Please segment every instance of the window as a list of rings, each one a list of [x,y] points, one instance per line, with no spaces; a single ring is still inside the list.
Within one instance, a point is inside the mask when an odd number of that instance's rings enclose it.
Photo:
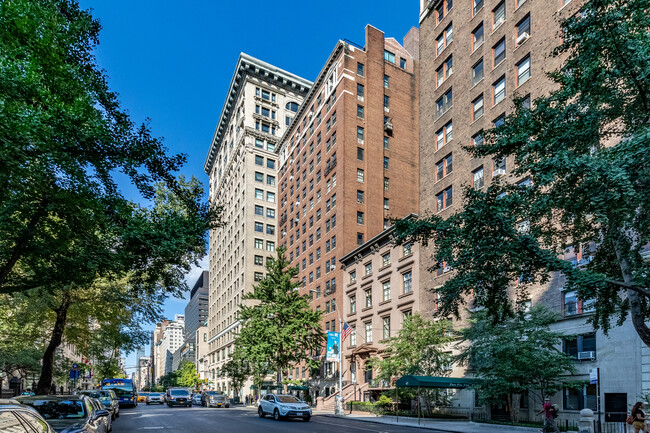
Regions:
[[[255,158],[255,164],[259,166],[263,166],[264,164],[264,158],[262,156],[256,155]]]
[[[271,169],[275,169],[275,160],[271,159],[267,159],[267,168]]]
[[[452,153],[447,156],[439,161],[436,165],[437,168],[436,173],[436,181],[443,179],[447,174],[451,173],[453,169],[452,158]]]
[[[412,271],[409,271],[403,274],[403,292],[404,294],[412,292]]]
[[[357,159],[361,161],[365,160],[364,159],[364,149],[360,147],[358,147],[357,150]]]
[[[484,2],[484,0],[473,0],[473,12],[474,16],[483,6]]]
[[[364,97],[364,86],[361,84],[357,84],[357,96],[359,100],[363,101]]]
[[[453,104],[453,95],[451,87],[449,90],[436,101],[436,112],[437,118],[441,117]]]
[[[263,206],[255,205],[254,211],[255,215],[263,216],[264,214],[264,208]],[[258,198],[257,196],[257,192],[256,194],[256,198]]]
[[[359,211],[357,213],[357,224],[363,225],[364,223],[364,213]]]
[[[390,300],[391,296],[390,295],[390,281],[387,281],[382,284],[382,301],[386,301]]]
[[[267,175],[267,185],[271,186],[275,186],[275,177],[273,176]]]
[[[384,59],[389,62],[393,64],[395,64],[395,54],[387,50],[385,50],[384,53]]]
[[[259,199],[262,200],[264,199],[264,191],[256,188],[255,191],[255,199]]]
[[[484,185],[484,172],[483,167],[479,167],[479,168],[473,171],[473,175],[472,184],[474,188],[479,189],[483,187]]]
[[[506,92],[505,81],[505,76],[503,76],[499,79],[493,83],[493,105],[495,105],[502,101],[505,97]]]
[[[573,357],[577,360],[592,360],[596,358],[596,333],[589,333],[589,334],[567,337],[563,339],[563,352],[568,355]]]
[[[528,39],[530,35],[530,13],[517,24],[516,29],[516,46],[520,45]]]
[[[382,267],[388,266],[391,262],[390,256],[390,252],[383,255],[382,256]]]
[[[263,232],[264,230],[263,223],[259,222],[255,222],[254,224],[254,228],[255,232]]]
[[[389,339],[390,337],[390,316],[385,316],[387,317],[382,318],[382,335],[384,340]]]
[[[364,76],[364,64],[360,63],[357,63],[357,74],[360,76]]]
[[[440,55],[445,48],[452,42],[453,38],[453,22],[440,34],[436,40],[437,51],[437,55]]]
[[[349,282],[351,283],[355,283],[356,281],[356,271],[351,271],[349,274]]]
[[[361,190],[357,190],[357,203],[364,203],[364,191]]]
[[[484,110],[483,96],[482,94],[472,102],[473,106],[472,122],[477,120],[483,116]]]
[[[270,235],[274,235],[275,233],[275,226],[273,225],[267,224],[266,227],[266,233]]]
[[[261,272],[254,272],[254,281],[257,282],[261,281],[263,278],[263,273]]]
[[[504,38],[494,46],[492,50],[493,52],[493,67],[495,67],[501,63],[506,57],[505,42],[505,38]]]
[[[389,190],[389,178],[385,177],[384,178],[383,184],[384,186],[384,190],[387,191]]]
[[[501,126],[505,123],[505,116],[506,115],[502,114],[493,121],[493,127],[496,128],[500,127]]]
[[[493,160],[493,176],[504,175],[506,171],[506,161],[505,157],[501,157]]]
[[[503,0],[493,11],[492,16],[493,14],[493,30],[500,26],[505,20],[506,16],[505,2]]]
[[[390,107],[390,97],[386,95],[384,95],[384,107],[385,109],[389,109]]]
[[[371,322],[367,322],[364,324],[365,328],[365,339],[368,343],[372,342],[372,324]]]
[[[483,23],[482,23],[472,31],[472,50],[475,50],[483,44],[484,40],[484,32]]]
[[[360,169],[357,169],[357,181],[361,183],[365,182],[364,181],[364,170]]]
[[[484,73],[483,58],[481,58],[472,68],[472,85],[475,85],[483,79]]]
[[[437,151],[441,148],[446,144],[452,139],[453,135],[452,120],[437,132]]]
[[[267,210],[266,214],[267,218],[275,218],[275,209],[269,208],[267,208]]]
[[[270,202],[275,203],[275,193],[269,192],[267,192],[267,201]]]
[[[350,336],[350,346],[356,346],[356,337],[357,339],[356,331],[356,327],[354,326],[350,327],[352,328]]]
[[[595,299],[589,299],[584,301],[579,299],[576,291],[563,292],[563,301],[564,309],[563,307],[564,316],[567,317],[591,312],[595,311]]]
[[[290,102],[286,104],[285,108],[293,112],[297,112],[299,107],[299,104],[295,102]]]
[[[264,240],[255,238],[254,241],[254,247],[257,249],[264,249],[263,242],[263,241]]]
[[[367,289],[364,291],[365,297],[365,308],[371,307],[372,305],[372,293],[371,289]]]
[[[412,244],[410,243],[406,243],[408,244],[404,244],[402,248],[402,254],[403,256],[407,256],[412,254]]]
[[[263,148],[264,146],[264,141],[256,138],[255,141],[255,146],[259,148]]]
[[[383,206],[385,210],[388,210],[389,208],[389,200],[388,198],[384,198],[383,201]]]
[[[390,77],[386,75],[384,75],[384,88],[389,88],[389,81]]]
[[[271,241],[267,241],[266,244],[266,250],[271,252],[275,251],[275,242]]]
[[[563,387],[563,410],[581,410],[587,408],[596,411],[598,406],[597,399],[597,385],[586,384],[578,388],[573,388]]]
[[[436,195],[437,207],[437,211],[439,212],[447,208],[452,205],[453,201],[453,196],[452,185],[450,187]]]
[[[363,119],[364,117],[364,107],[360,105],[357,105],[357,115],[358,117]]]
[[[368,263],[364,265],[364,271],[366,276],[371,275],[372,273],[372,263]]]
[[[517,81],[516,85],[518,86],[526,82],[530,77],[530,54],[522,60],[517,64]]]
[[[254,258],[254,264],[257,265],[262,266],[264,265],[263,261],[263,257],[259,255],[255,255]]]
[[[384,137],[383,142],[384,140],[384,149],[389,149],[389,137]]]
[[[364,234],[362,233],[357,233],[357,245],[362,245],[364,242]]]
[[[400,68],[405,69],[406,67],[406,59],[400,57]]]
[[[351,313],[355,313],[356,311],[356,297],[357,296],[353,295],[349,297],[350,314]]]
[[[388,170],[389,168],[389,164],[390,162],[389,157],[384,157],[383,166],[385,170]]]

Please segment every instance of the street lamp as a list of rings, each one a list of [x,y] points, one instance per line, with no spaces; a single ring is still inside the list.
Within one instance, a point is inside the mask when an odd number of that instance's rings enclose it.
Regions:
[[[336,310],[339,321],[339,376],[338,399],[335,406],[335,415],[346,415],[343,407],[342,383],[343,361],[342,331],[343,327],[342,319],[337,305]],[[309,289],[309,292],[317,293],[317,291],[313,289]],[[332,304],[336,305],[335,301],[336,300],[332,299]]]

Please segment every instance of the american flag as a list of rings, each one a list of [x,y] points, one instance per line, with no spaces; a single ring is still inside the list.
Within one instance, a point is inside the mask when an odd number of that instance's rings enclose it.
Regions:
[[[352,333],[353,329],[352,327],[351,327],[346,323],[343,324],[342,333],[342,341],[343,341]]]

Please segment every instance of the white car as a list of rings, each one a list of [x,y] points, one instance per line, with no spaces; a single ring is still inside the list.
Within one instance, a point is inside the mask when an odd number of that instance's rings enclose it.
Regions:
[[[197,393],[192,396],[192,400],[193,404],[200,405],[202,404],[201,393]]]
[[[312,409],[305,403],[292,395],[282,395],[266,394],[260,401],[258,412],[259,417],[263,417],[266,415],[272,415],[275,420],[279,420],[283,418],[302,418],[305,423],[309,421],[312,415]]]

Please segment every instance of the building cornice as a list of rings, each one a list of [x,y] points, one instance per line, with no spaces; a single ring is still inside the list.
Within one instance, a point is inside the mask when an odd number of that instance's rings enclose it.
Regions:
[[[313,84],[309,81],[242,52],[239,57],[219,119],[210,146],[204,165],[204,172],[209,175],[227,130],[227,126],[233,114],[235,106],[238,96],[242,89],[247,76],[252,76],[257,77],[266,82],[274,84],[281,88],[293,91],[302,95],[306,95]]]

